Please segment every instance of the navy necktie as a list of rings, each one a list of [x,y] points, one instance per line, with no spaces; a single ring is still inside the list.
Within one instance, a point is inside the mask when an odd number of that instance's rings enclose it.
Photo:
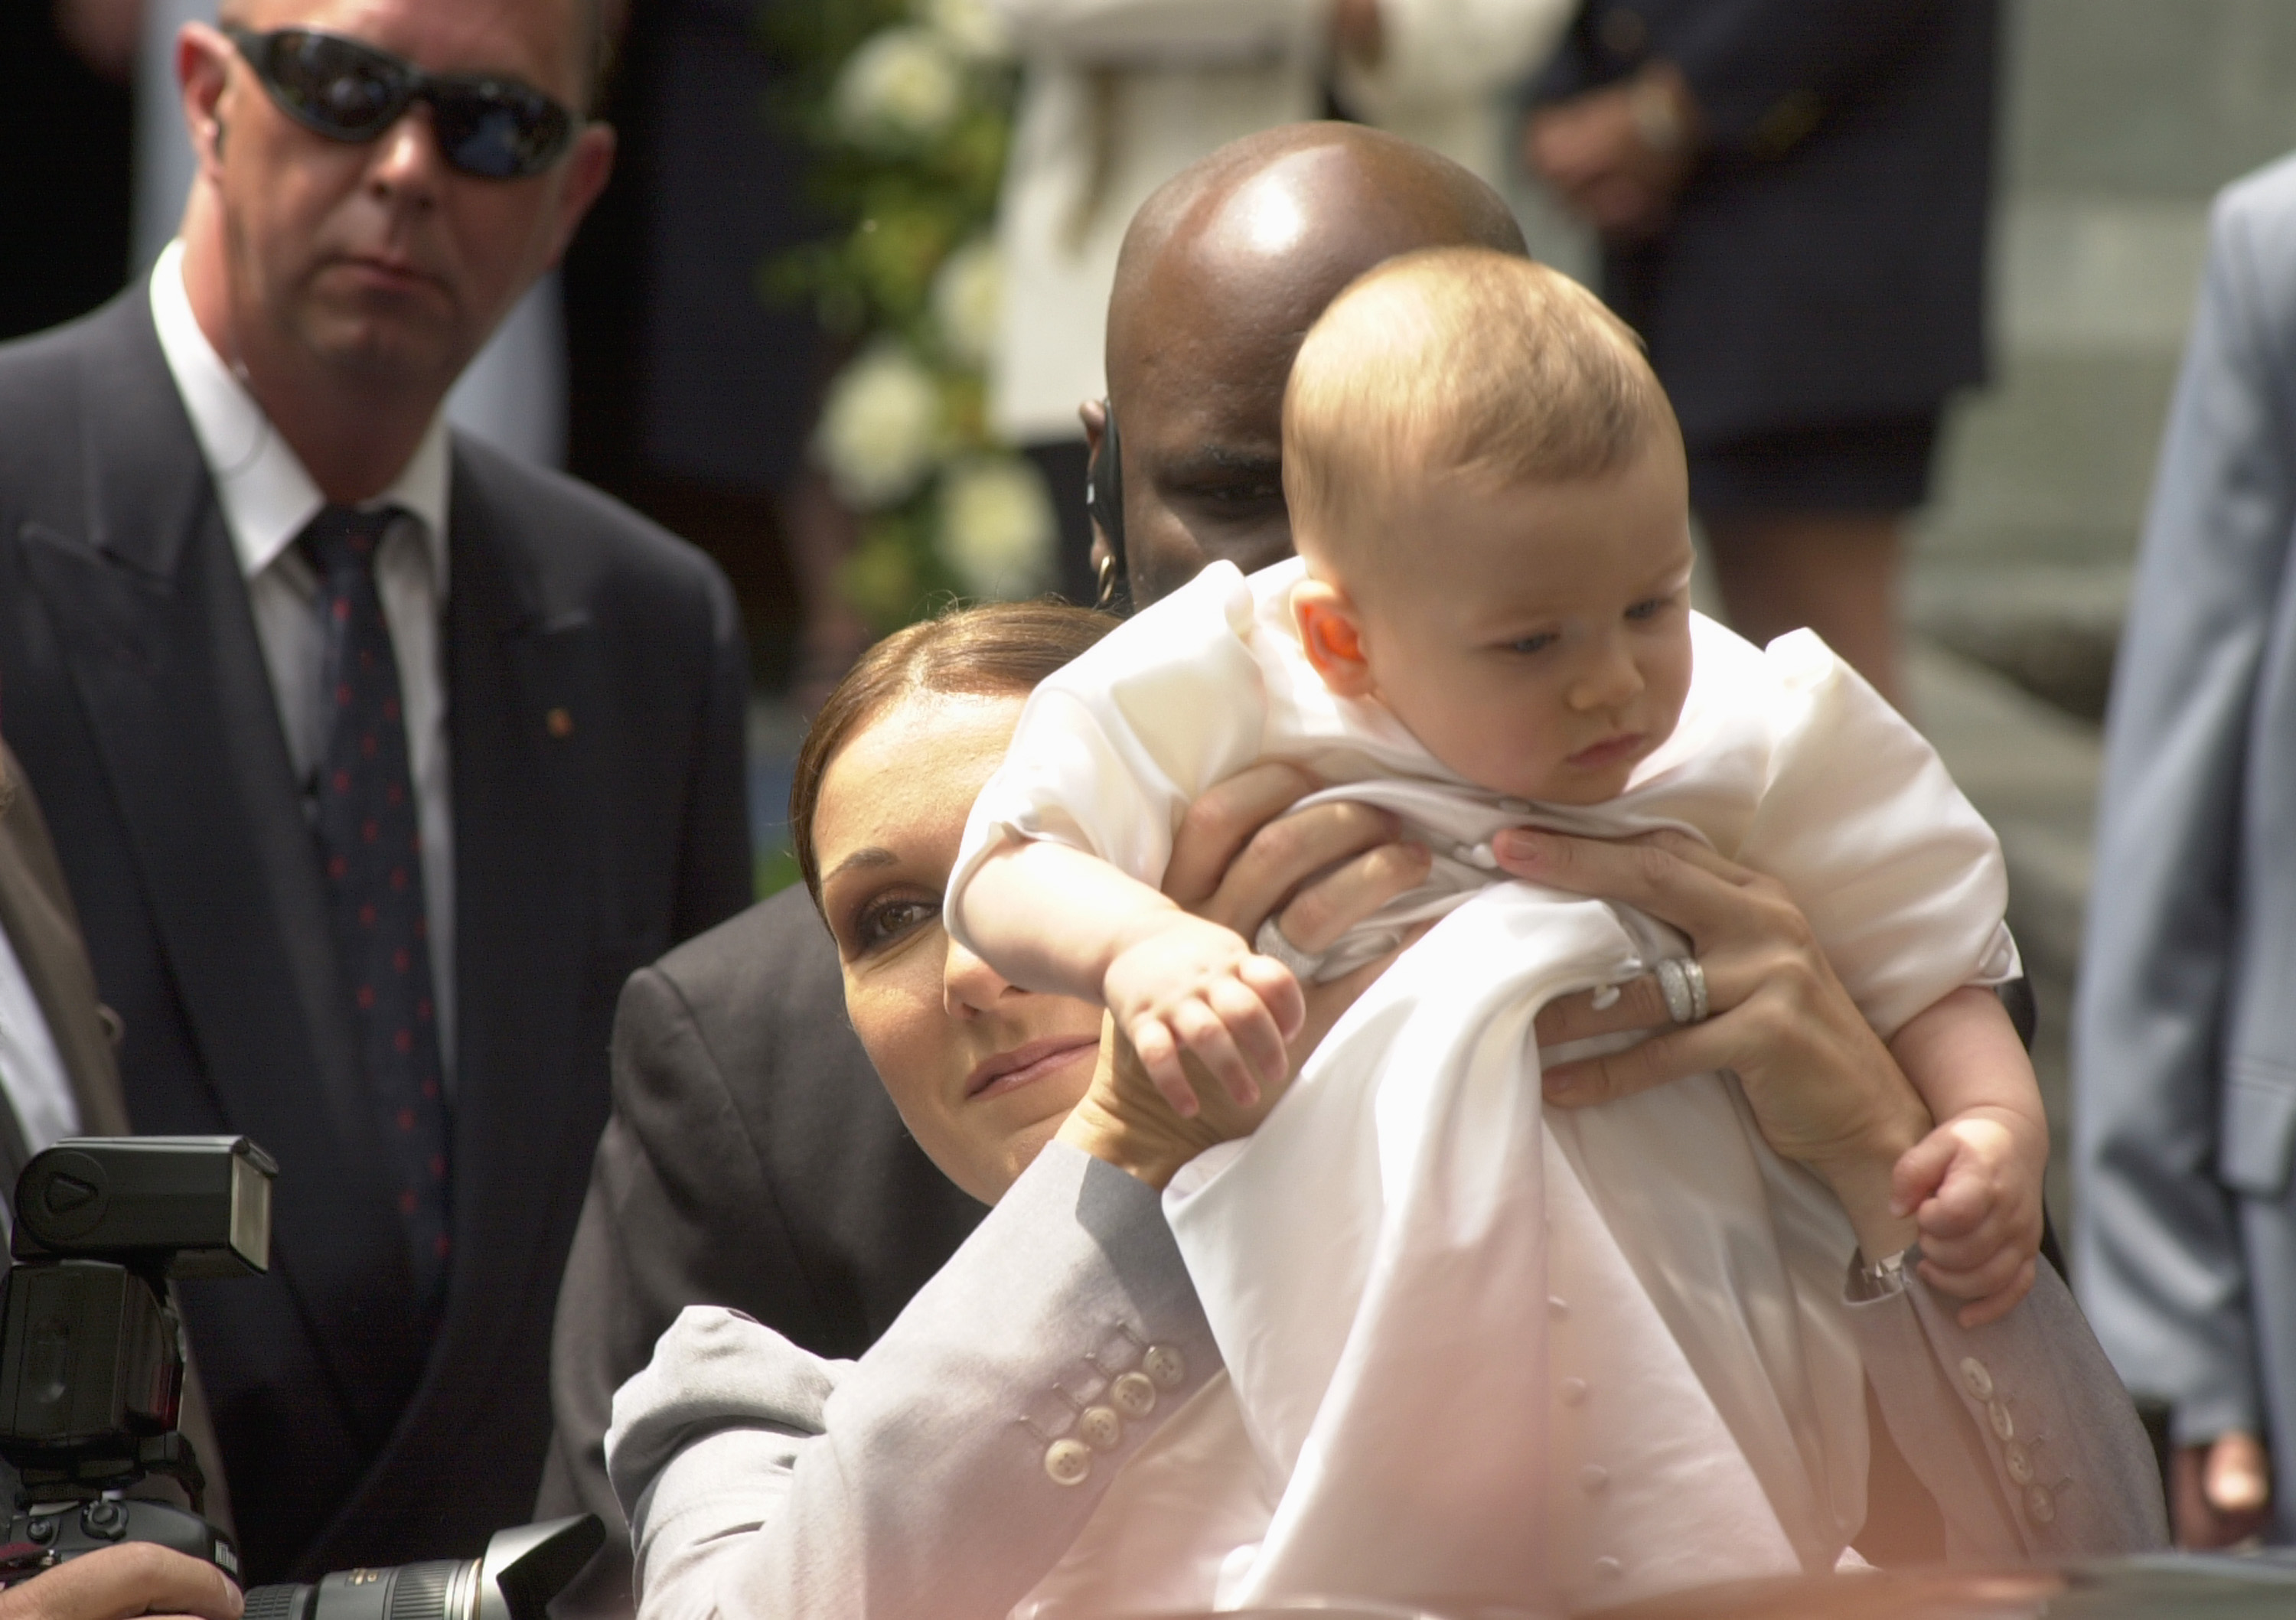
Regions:
[[[418,1307],[433,1318],[441,1309],[450,1248],[448,1121],[437,1034],[420,839],[398,667],[375,581],[375,557],[396,510],[365,511],[329,505],[316,517],[299,539],[320,577],[317,602],[324,639],[325,746],[318,781],[316,826],[341,967],[351,997],[367,1086],[379,1118],[384,1165],[407,1240]]]

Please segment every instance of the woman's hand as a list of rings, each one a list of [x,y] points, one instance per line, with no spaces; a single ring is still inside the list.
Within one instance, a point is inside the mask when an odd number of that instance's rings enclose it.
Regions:
[[[1614,843],[1521,828],[1498,835],[1492,847],[1504,871],[1553,888],[1633,905],[1687,934],[1705,975],[1711,1014],[1703,1023],[1673,1027],[1656,979],[1647,975],[1623,986],[1616,1003],[1596,1011],[1587,994],[1562,999],[1540,1012],[1537,1033],[1543,1046],[1633,1028],[1660,1031],[1622,1052],[1557,1066],[1544,1076],[1547,1100],[1565,1107],[1600,1102],[1716,1068],[1736,1073],[1764,1136],[1781,1156],[1803,1164],[1828,1183],[1849,1212],[1863,1252],[1876,1258],[1901,1251],[1918,1236],[1912,1220],[1891,1211],[1891,1169],[1931,1129],[1930,1113],[1818,951],[1807,920],[1777,882],[1730,862],[1688,836],[1663,831]]]
[[[1324,951],[1348,929],[1423,880],[1431,860],[1424,847],[1400,841],[1396,818],[1365,805],[1337,801],[1291,814],[1291,806],[1324,784],[1296,765],[1256,764],[1211,789],[1192,806],[1177,833],[1163,887],[1166,894],[1187,910],[1250,940],[1271,916],[1296,948],[1309,953]],[[1250,1106],[1236,1104],[1199,1065],[1185,1064],[1201,1110],[1185,1119],[1160,1092],[1128,1043],[1111,1032],[1103,1038],[1101,1060],[1089,1091],[1060,1132],[1061,1138],[1161,1188],[1183,1164],[1215,1142],[1250,1134],[1285,1089],[1271,1085]],[[1393,961],[1392,953],[1332,982],[1303,985],[1306,1019],[1287,1044],[1292,1076],[1360,994]]]

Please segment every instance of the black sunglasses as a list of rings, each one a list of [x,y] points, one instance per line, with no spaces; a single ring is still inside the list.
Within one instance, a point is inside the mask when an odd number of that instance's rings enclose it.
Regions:
[[[428,102],[441,153],[453,168],[476,176],[504,180],[537,175],[552,166],[570,145],[580,120],[561,103],[516,79],[483,75],[434,75],[388,53],[340,35],[291,27],[261,33],[228,23],[223,29],[281,110],[321,136],[348,143],[372,142],[395,125],[416,99]]]

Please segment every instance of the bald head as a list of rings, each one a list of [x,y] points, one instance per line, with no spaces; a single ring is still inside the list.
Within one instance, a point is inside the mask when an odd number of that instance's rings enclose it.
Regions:
[[[1475,176],[1431,151],[1358,125],[1319,123],[1287,126],[1232,142],[1166,184],[1136,213],[1124,241],[1109,313],[1106,364],[1111,404],[1120,428],[1126,561],[1136,602],[1165,595],[1212,560],[1229,558],[1248,571],[1286,557],[1292,548],[1281,485],[1281,405],[1292,358],[1309,326],[1337,294],[1360,274],[1396,255],[1424,247],[1472,245],[1519,255],[1526,251],[1520,230],[1502,200]]]

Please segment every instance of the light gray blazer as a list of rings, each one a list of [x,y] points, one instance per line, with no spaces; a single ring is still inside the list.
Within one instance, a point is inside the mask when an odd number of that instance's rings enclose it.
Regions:
[[[2296,1215],[2289,1178],[2296,1131],[2296,598],[2286,572],[2296,521],[2296,160],[2285,160],[2229,187],[2216,202],[2207,274],[2166,437],[2112,695],[2105,779],[2075,1035],[2075,1164],[2081,1190],[2074,1269],[2096,1332],[2131,1388],[2174,1402],[2174,1436],[2187,1444],[2259,1424],[2274,1436],[2279,1502],[2296,1501]]]
[[[636,1539],[642,1620],[1001,1616],[1044,1576],[1079,1532],[1122,1460],[1220,1364],[1155,1193],[1120,1171],[1054,1143],[887,1333],[858,1362],[825,1362],[734,1312],[691,1306],[615,1400],[608,1468]],[[2032,1296],[2000,1324],[1965,1332],[1916,1280],[1902,1293],[1850,1309],[1890,1432],[1943,1510],[1951,1555],[1979,1560],[2069,1558],[2158,1547],[2165,1539],[2156,1469],[2128,1401],[2062,1284],[2046,1265]],[[1118,1443],[1075,1478],[1077,1409],[1142,1365],[1167,1385],[1147,1416],[1127,1419]]]

